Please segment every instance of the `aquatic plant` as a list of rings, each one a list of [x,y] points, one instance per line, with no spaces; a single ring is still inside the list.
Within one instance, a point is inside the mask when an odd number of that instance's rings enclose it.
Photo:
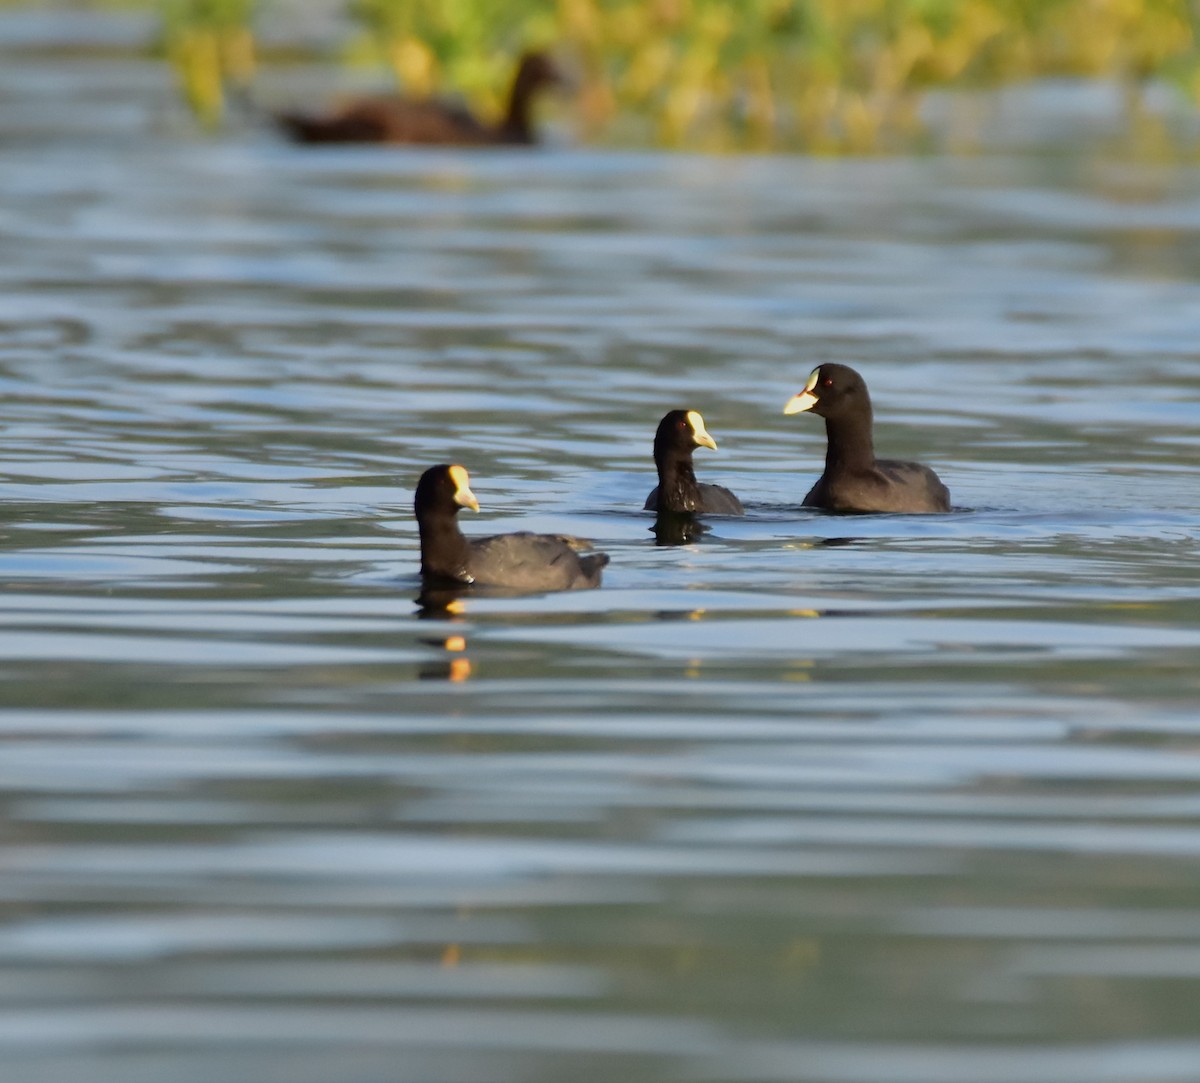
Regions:
[[[212,127],[218,124],[223,114],[229,89],[244,90],[250,86],[256,70],[256,51],[253,24],[256,0],[161,0],[162,46],[175,72],[183,97],[202,124]]]
[[[1133,105],[1145,80],[1164,77],[1200,100],[1200,4],[1193,0],[351,0],[350,15],[361,34],[358,51],[386,65],[408,93],[424,94],[454,89],[484,111],[498,109],[515,54],[530,46],[553,45],[573,54],[578,72],[580,117],[586,131],[673,145],[799,145],[832,152],[870,150],[907,137],[915,128],[920,97],[934,87],[989,86],[1050,74],[1120,79]],[[253,64],[249,34],[252,0],[169,0],[167,40],[189,100],[203,117],[219,110],[221,82],[246,77]]]

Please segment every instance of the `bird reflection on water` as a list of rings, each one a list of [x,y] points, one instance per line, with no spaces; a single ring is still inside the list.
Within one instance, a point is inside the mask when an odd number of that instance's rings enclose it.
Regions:
[[[463,597],[471,591],[467,586],[458,587],[438,585],[436,586],[423,586],[414,599],[418,612],[418,619],[460,619],[465,612],[467,606]]]
[[[421,666],[418,675],[420,680],[447,680],[453,683],[459,683],[468,679],[472,672],[472,664],[466,653],[468,646],[467,636],[463,632],[451,631],[444,635],[433,637],[422,637],[422,643],[443,653],[436,661]],[[414,598],[418,608],[418,619],[447,620],[451,622],[461,621],[466,607],[462,598],[463,590],[444,589],[432,590],[425,588]]]
[[[709,528],[691,513],[660,511],[657,515],[654,525],[650,528],[655,535],[657,546],[676,546],[690,544],[699,540],[704,533],[708,532]]]

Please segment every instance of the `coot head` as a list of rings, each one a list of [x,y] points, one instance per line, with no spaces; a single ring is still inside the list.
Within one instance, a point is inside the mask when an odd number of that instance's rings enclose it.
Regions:
[[[668,412],[661,420],[655,438],[656,457],[662,451],[683,451],[689,454],[696,447],[701,446],[716,450],[717,444],[706,429],[703,417],[698,411],[681,409]]]
[[[526,92],[545,87],[560,86],[568,86],[569,82],[562,70],[548,55],[542,52],[528,52],[521,57],[513,84]]]
[[[826,418],[837,417],[870,410],[870,400],[865,382],[855,370],[847,366],[835,363],[826,363],[814,369],[803,389],[788,401],[783,412],[788,415],[809,411]]]
[[[429,468],[422,475],[415,490],[414,506],[418,519],[429,513],[456,515],[460,508],[467,507],[477,512],[480,506],[469,486],[469,477],[465,467],[455,464],[441,464]]]

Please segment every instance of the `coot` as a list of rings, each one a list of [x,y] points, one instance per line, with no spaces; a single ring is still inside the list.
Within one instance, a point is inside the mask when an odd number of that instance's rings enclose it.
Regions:
[[[643,509],[657,511],[743,515],[744,508],[739,499],[728,489],[717,485],[697,482],[693,466],[693,449],[701,446],[716,450],[718,445],[706,430],[704,421],[699,412],[692,410],[672,410],[663,417],[658,427],[654,442],[654,457],[660,483],[648,495]]]
[[[825,472],[802,501],[805,505],[840,512],[892,512],[919,513],[950,511],[949,491],[931,468],[919,463],[876,459],[873,444],[873,414],[867,387],[859,373],[845,365],[830,363],[814,368],[803,390],[786,403],[784,414],[810,411],[825,418],[827,441]]]
[[[460,531],[455,517],[462,506],[478,511],[478,503],[470,488],[468,472],[460,465],[441,464],[425,470],[419,481],[413,502],[420,533],[421,573],[426,584],[453,586],[488,586],[520,591],[552,591],[595,587],[600,584],[601,572],[610,559],[603,553],[581,554],[576,547],[583,544],[562,536],[519,532],[468,540]]]
[[[277,122],[294,141],[308,143],[374,143],[483,146],[488,145],[528,145],[538,141],[532,126],[532,100],[543,88],[565,82],[551,59],[540,52],[523,55],[512,84],[506,113],[499,123],[488,126],[459,104],[438,99],[417,99],[398,96],[374,96],[355,99],[328,113],[316,115],[290,112],[277,114]]]

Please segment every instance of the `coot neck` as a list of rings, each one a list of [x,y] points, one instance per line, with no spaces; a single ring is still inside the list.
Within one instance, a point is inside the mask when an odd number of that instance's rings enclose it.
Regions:
[[[696,509],[700,502],[700,492],[694,470],[691,450],[668,449],[660,451],[656,449],[656,465],[658,470],[659,484],[658,506],[660,511],[688,512]]]
[[[876,460],[873,445],[873,417],[869,402],[864,410],[852,411],[846,414],[825,419],[827,439],[826,470],[869,470],[874,468]]]
[[[522,67],[517,73],[511,88],[507,110],[499,129],[501,138],[504,142],[528,144],[535,142],[532,125],[532,100],[536,90],[536,83]]]
[[[469,543],[459,528],[454,514],[441,511],[422,516],[418,521],[421,552],[421,572],[423,576],[462,583],[470,582],[468,570],[470,551]]]

